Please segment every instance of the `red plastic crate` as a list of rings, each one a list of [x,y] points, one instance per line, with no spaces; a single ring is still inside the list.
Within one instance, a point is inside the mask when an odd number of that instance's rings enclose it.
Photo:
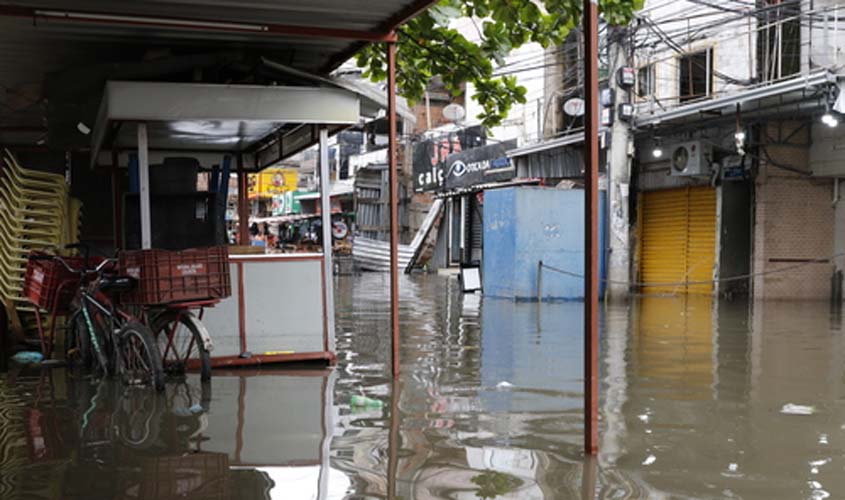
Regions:
[[[228,297],[231,293],[230,273],[228,259],[228,249],[225,245],[213,247],[189,249],[180,251],[173,251],[157,249],[138,250],[121,252],[119,259],[120,273],[136,278],[138,282],[136,289],[121,296],[123,303],[151,305],[212,299],[220,299]]]
[[[44,310],[51,311],[55,308],[58,313],[66,313],[69,309],[70,303],[79,286],[79,275],[71,272],[60,262],[53,260],[28,260],[24,279],[23,294],[31,303]],[[61,257],[72,268],[81,270],[84,266],[84,257]],[[32,252],[33,255],[47,255],[42,252]]]

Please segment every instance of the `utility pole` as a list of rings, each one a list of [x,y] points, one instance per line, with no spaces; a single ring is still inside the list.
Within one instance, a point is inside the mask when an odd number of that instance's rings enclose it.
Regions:
[[[629,292],[630,272],[629,203],[629,191],[631,171],[630,150],[631,132],[629,123],[617,118],[612,125],[608,165],[607,207],[608,221],[608,282],[607,292],[612,300],[625,300]],[[616,103],[629,102],[622,97],[628,95],[628,90],[619,85],[616,73],[619,69],[628,65],[626,45],[625,27],[611,26],[608,30],[611,71],[609,85],[616,95]]]
[[[584,0],[583,9],[584,56],[585,132],[584,142],[585,212],[585,256],[584,319],[584,445],[585,455],[596,455],[598,451],[598,284],[599,279],[598,266],[598,180],[599,146],[598,140],[599,124],[598,57],[598,11],[597,0]]]

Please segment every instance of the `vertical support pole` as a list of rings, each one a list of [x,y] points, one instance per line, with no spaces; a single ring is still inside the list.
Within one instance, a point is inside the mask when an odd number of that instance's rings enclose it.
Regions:
[[[119,152],[114,145],[111,151],[111,174],[113,214],[113,237],[115,250],[122,249],[122,197],[120,181],[119,160]]]
[[[461,264],[465,263],[468,259],[467,254],[468,254],[466,246],[467,236],[467,229],[466,224],[467,214],[468,196],[463,194],[460,198],[460,221],[459,225],[460,229],[460,254]]]
[[[391,404],[389,421],[387,479],[387,494],[388,499],[392,500],[400,498],[397,493],[399,461],[399,454],[401,445],[399,405],[402,391],[402,384],[400,380],[396,379],[391,382]]]
[[[151,230],[150,193],[147,128],[145,123],[139,123],[137,127],[138,161],[139,187],[140,209],[141,235],[141,249],[152,249]]]
[[[237,169],[238,191],[237,206],[239,227],[238,234],[238,244],[247,246],[250,245],[249,234],[249,219],[248,196],[248,175],[243,166],[243,157],[241,153],[237,154]]]
[[[585,410],[584,421],[585,455],[595,455],[598,451],[598,296],[598,178],[599,151],[598,134],[599,130],[598,69],[598,43],[597,0],[584,0],[583,9],[584,13],[585,65],[585,179],[585,248],[584,375],[584,400]]]
[[[390,289],[391,311],[392,353],[392,371],[394,377],[398,377],[400,371],[399,306],[399,288],[398,242],[399,238],[398,223],[398,178],[397,149],[396,82],[396,47],[394,42],[388,42],[387,47],[388,81],[388,122],[389,146],[388,150],[389,160],[389,195],[390,217]]]
[[[323,252],[323,287],[325,299],[326,334],[327,338],[326,348],[330,353],[335,351],[335,330],[333,288],[333,271],[331,203],[330,195],[331,191],[331,180],[329,170],[328,129],[324,127],[319,130],[320,192]]]

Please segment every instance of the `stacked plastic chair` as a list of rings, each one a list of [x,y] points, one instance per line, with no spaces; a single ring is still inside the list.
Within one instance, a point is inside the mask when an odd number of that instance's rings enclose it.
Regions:
[[[70,199],[64,176],[23,168],[8,150],[4,150],[0,164],[0,296],[6,306],[15,309],[7,312],[18,315],[24,327],[29,330],[34,326],[33,307],[21,294],[28,253],[34,250],[54,251],[77,239],[80,207]]]

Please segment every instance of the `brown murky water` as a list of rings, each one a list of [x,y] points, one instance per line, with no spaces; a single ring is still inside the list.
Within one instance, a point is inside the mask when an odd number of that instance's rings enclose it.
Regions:
[[[10,372],[0,382],[0,498],[112,499],[254,499],[403,498],[408,499],[551,498],[845,498],[845,352],[840,317],[823,303],[713,303],[709,298],[642,298],[628,306],[608,307],[602,319],[602,450],[597,460],[585,461],[581,453],[581,303],[533,304],[459,296],[454,280],[432,276],[402,280],[403,374],[398,384],[388,379],[387,276],[370,274],[337,282],[339,366],[333,370],[269,370],[216,373],[210,387],[193,378],[169,385],[164,395],[68,378],[63,370]]]

